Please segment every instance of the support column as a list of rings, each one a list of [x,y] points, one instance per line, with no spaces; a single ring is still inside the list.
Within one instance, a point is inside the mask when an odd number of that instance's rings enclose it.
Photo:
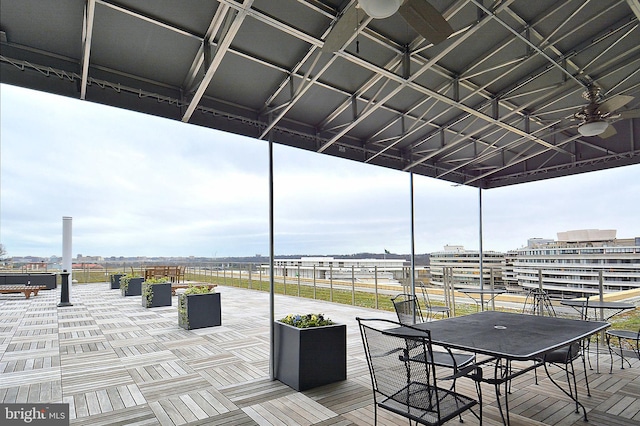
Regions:
[[[63,272],[61,275],[61,300],[58,306],[73,306],[69,301],[70,300],[72,276],[72,217],[67,217],[63,217],[62,266]]]
[[[483,245],[482,208],[482,188],[479,188],[479,267],[480,283],[479,287],[481,291],[484,289],[484,285],[483,254]],[[484,296],[481,292],[480,296],[481,304],[481,308],[484,312]]]

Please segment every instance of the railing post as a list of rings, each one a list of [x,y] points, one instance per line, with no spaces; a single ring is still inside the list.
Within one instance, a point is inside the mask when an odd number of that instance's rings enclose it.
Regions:
[[[352,278],[351,276],[352,286],[352,306],[355,306],[355,278],[354,265],[352,265],[351,268],[351,272]]]
[[[454,313],[455,311],[456,304],[455,299],[455,284],[453,267],[451,267],[449,271],[449,284],[451,291],[451,296],[452,304],[454,308]]]
[[[333,302],[333,277],[332,270],[333,266],[334,265],[330,264],[330,302]]]
[[[603,270],[599,270],[598,272],[599,286],[599,301],[603,303],[604,289],[604,281]],[[604,309],[600,307],[599,317],[600,321],[604,321]]]
[[[297,284],[298,288],[297,289],[297,296],[300,297],[300,288],[301,284],[300,269],[300,265],[297,265]]]
[[[457,316],[456,315],[455,292],[455,287],[453,283],[453,267],[448,267],[443,269],[443,280],[446,290],[449,295],[451,305],[450,307],[453,317]]]
[[[374,265],[374,283],[375,303],[375,309],[379,309],[378,294],[378,269],[377,265]]]
[[[313,295],[314,301],[316,298],[316,266],[314,263],[313,268]]]
[[[445,284],[446,284],[445,276],[445,270],[446,269],[442,268],[442,285],[444,301],[446,307],[450,307],[448,308],[451,309],[448,290]],[[432,282],[433,280],[433,272],[432,270],[431,277]]]
[[[494,291],[494,270],[491,266],[489,271],[490,273],[490,287],[491,291]],[[491,304],[492,306],[492,310],[496,311],[495,310],[495,296],[496,295],[492,294]]]
[[[287,268],[285,264],[283,267],[283,278],[284,292],[285,296],[287,293],[286,284]]]

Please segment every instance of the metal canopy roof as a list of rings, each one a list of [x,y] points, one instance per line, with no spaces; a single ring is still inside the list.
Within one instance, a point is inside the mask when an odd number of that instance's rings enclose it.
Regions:
[[[494,187],[631,164],[640,163],[640,30],[638,26],[640,0],[429,0],[455,30],[447,40],[435,46],[422,38],[397,14],[385,19],[372,19],[363,14],[349,41],[335,53],[320,51],[336,17],[356,0],[161,0],[147,1],[125,0],[2,0],[0,7],[0,74],[2,82],[151,114],[327,154],[483,188]],[[617,133],[607,138],[582,136],[572,115],[588,102],[582,96],[591,81],[599,86],[605,100],[619,94],[635,97],[608,118]]]

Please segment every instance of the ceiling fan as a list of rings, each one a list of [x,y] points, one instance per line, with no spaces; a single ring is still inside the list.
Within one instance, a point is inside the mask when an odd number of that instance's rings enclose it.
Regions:
[[[577,128],[578,132],[584,136],[598,136],[602,138],[607,138],[616,134],[615,128],[609,124],[613,120],[640,117],[640,109],[630,110],[614,114],[616,110],[622,107],[634,99],[634,96],[622,95],[616,95],[603,101],[601,90],[597,85],[590,82],[582,96],[589,102],[573,115],[574,118],[581,121]]]
[[[349,4],[338,17],[327,37],[322,49],[323,52],[335,52],[343,48],[346,43],[357,29],[363,14],[375,19],[385,19],[398,12],[412,28],[429,42],[437,44],[445,40],[453,33],[453,29],[435,8],[425,0],[358,0]]]

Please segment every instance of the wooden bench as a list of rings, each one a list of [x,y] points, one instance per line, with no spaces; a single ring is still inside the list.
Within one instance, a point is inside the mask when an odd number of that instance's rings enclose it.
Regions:
[[[37,296],[39,290],[43,290],[48,288],[44,286],[18,285],[2,285],[0,288],[0,293],[20,293],[20,292],[24,293],[26,299],[29,299],[32,292],[34,296]]]
[[[176,290],[179,289],[184,289],[188,288],[191,284],[184,284],[172,283],[172,295],[175,296],[176,294]],[[218,285],[214,284],[209,284],[203,283],[205,284],[192,284],[196,287],[208,287],[210,291]]]
[[[184,282],[185,266],[151,266],[145,268],[144,272],[144,276],[145,280],[155,278],[167,278],[173,283],[177,283]]]

